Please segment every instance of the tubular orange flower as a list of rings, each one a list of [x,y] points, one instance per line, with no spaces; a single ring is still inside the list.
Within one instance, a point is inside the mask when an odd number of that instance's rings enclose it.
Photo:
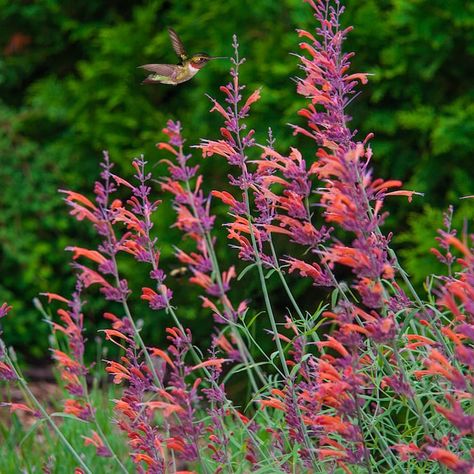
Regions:
[[[317,348],[327,347],[331,348],[337,351],[340,355],[344,357],[348,357],[349,353],[345,347],[338,341],[333,337],[332,336],[328,336],[326,341],[320,341],[315,344],[319,347]]]
[[[153,409],[161,410],[164,416],[167,417],[171,416],[174,413],[182,411],[183,409],[181,406],[160,401],[151,401],[149,402],[145,402],[143,405]]]
[[[73,259],[75,260],[82,256],[83,256],[100,264],[107,262],[107,259],[97,251],[93,250],[90,250],[78,247],[66,247],[66,250],[74,252]]]
[[[212,367],[210,366],[221,368],[221,367],[223,363],[228,361],[228,359],[222,358],[218,358],[216,359],[210,359],[200,363],[192,367],[191,370],[195,370],[206,367]]]

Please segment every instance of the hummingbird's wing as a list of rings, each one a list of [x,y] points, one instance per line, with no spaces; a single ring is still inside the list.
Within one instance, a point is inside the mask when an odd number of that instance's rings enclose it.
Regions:
[[[147,65],[142,65],[138,67],[154,73],[165,76],[172,76],[175,74],[177,66],[176,65],[164,64],[145,64]]]
[[[173,48],[176,53],[181,60],[181,61],[185,61],[188,57],[183,44],[177,33],[171,28],[168,28],[168,32],[170,37]]]

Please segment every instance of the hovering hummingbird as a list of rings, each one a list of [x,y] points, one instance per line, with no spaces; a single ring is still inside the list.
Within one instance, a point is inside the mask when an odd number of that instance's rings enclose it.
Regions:
[[[228,59],[224,57],[212,57],[205,53],[197,53],[189,57],[186,52],[182,42],[178,35],[172,28],[168,28],[169,34],[173,48],[180,60],[180,64],[175,65],[169,64],[150,64],[138,66],[152,73],[141,83],[145,84],[150,83],[159,83],[175,85],[185,82],[192,78],[202,68],[211,60],[218,59]]]

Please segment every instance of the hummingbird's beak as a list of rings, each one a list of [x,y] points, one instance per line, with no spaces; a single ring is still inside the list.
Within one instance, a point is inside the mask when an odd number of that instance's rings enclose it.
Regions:
[[[230,59],[227,57],[209,57],[210,60],[219,59]]]

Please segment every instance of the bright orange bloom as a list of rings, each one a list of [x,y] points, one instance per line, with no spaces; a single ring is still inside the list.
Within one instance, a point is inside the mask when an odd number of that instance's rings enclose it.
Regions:
[[[424,365],[428,368],[425,370],[419,370],[414,372],[416,377],[420,378],[426,375],[438,375],[442,376],[459,388],[465,385],[464,377],[458,370],[454,368],[447,358],[436,349],[432,349],[427,358],[424,361]]]
[[[75,201],[80,203],[88,207],[93,210],[97,209],[95,205],[87,198],[81,194],[76,192],[65,190],[60,190],[58,191],[67,195],[66,200],[67,201]]]
[[[319,348],[324,347],[328,347],[333,349],[338,352],[341,356],[346,357],[350,355],[346,348],[338,341],[333,337],[332,336],[328,336],[326,341],[322,341],[316,342],[316,344]]]
[[[94,431],[92,431],[92,437],[81,436],[84,440],[84,445],[86,446],[91,445],[97,448],[105,447],[103,442],[99,435]]]
[[[271,407],[279,410],[286,411],[286,408],[283,402],[275,398],[271,397],[269,398],[264,400],[260,400],[260,404],[264,407]]]
[[[93,250],[90,250],[78,247],[66,247],[66,250],[75,252],[74,253],[73,258],[75,260],[82,256],[83,256],[100,264],[107,262],[107,259],[97,251]]]
[[[174,413],[178,412],[183,411],[182,407],[176,404],[172,404],[160,401],[152,401],[142,404],[152,409],[156,409],[161,410],[164,416],[168,417]]]
[[[225,191],[212,191],[212,196],[216,197],[222,201],[225,204],[231,207],[233,207],[238,204],[238,201],[229,193]]]
[[[105,370],[114,376],[114,384],[118,384],[122,382],[122,380],[130,380],[130,372],[127,368],[120,364],[114,361],[107,361],[108,365]]]
[[[460,466],[463,462],[457,455],[445,449],[441,448],[432,448],[429,457],[430,459],[435,460],[449,468],[454,470]]]
[[[191,370],[196,370],[201,368],[213,366],[216,367],[221,368],[223,363],[228,361],[228,359],[222,358],[217,358],[215,359],[210,359],[193,366]]]
[[[73,415],[79,418],[81,418],[81,416],[84,412],[84,408],[80,402],[76,400],[71,399],[67,399],[64,403],[64,411],[65,413]]]
[[[153,347],[150,349],[152,357],[153,356],[159,357],[161,358],[172,367],[175,367],[174,363],[172,361],[166,352],[158,348]]]
[[[136,463],[137,464],[143,461],[144,462],[149,466],[155,465],[155,461],[149,455],[142,453],[132,453],[131,455],[135,464]]]
[[[202,151],[203,156],[204,158],[212,156],[216,154],[226,158],[227,159],[235,154],[235,150],[228,144],[223,140],[214,141],[210,140],[203,140],[199,147]],[[211,110],[213,110],[217,107],[213,107],[215,108]]]
[[[70,301],[60,295],[53,293],[39,293],[43,296],[46,296],[48,299],[48,303],[51,303],[52,300],[56,300],[68,304]]]
[[[210,288],[213,284],[214,283],[210,276],[204,273],[197,270],[193,270],[194,275],[189,280],[190,282],[199,286],[200,286],[206,290]]]
[[[94,284],[98,284],[104,287],[108,288],[112,287],[100,274],[82,265],[78,265],[78,267],[81,271],[81,280],[86,288]]]
[[[53,350],[52,353],[53,353],[53,357],[61,366],[74,370],[79,370],[81,367],[80,363],[72,359],[65,353],[59,350]]]
[[[35,413],[33,409],[32,409],[26,405],[21,403],[3,403],[0,405],[4,406],[8,406],[10,408],[10,412],[20,411],[24,411],[30,413]]]

